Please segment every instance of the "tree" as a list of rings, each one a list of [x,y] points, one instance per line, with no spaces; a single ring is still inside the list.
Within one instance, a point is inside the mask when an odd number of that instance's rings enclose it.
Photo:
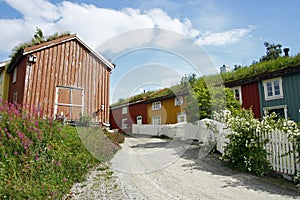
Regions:
[[[194,122],[201,119],[208,118],[212,117],[213,112],[217,112],[221,110],[227,109],[231,111],[232,113],[236,113],[241,107],[240,103],[235,99],[232,91],[228,88],[223,87],[218,77],[212,76],[210,77],[203,77],[196,79],[191,90],[191,92],[187,97],[187,106],[185,110],[189,122]]]
[[[277,58],[281,57],[282,49],[281,50],[282,45],[280,44],[274,44],[274,43],[272,44],[268,42],[265,42],[264,45],[265,46],[267,51],[266,50],[266,55],[265,55],[260,58],[260,62],[271,60],[277,59]]]

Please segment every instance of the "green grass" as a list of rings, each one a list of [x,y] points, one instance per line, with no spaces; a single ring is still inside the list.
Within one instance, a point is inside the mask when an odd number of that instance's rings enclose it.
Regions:
[[[118,148],[115,141],[121,141],[123,140],[114,135],[115,142],[109,139],[100,128],[96,129],[88,128],[81,132],[89,136],[100,135],[101,140],[98,141],[93,138],[93,142],[100,145],[100,154],[97,155],[97,159],[89,152],[77,131],[75,127],[67,126],[63,127],[57,122],[50,119],[45,120],[27,112],[19,107],[11,104],[0,104],[0,178],[0,199],[58,199],[62,198],[64,194],[67,194],[74,183],[83,181],[88,171],[101,162],[112,157]]]

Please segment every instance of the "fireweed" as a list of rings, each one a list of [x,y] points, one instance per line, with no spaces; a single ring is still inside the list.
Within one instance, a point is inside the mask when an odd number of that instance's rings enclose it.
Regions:
[[[28,113],[26,106],[22,106],[9,103],[0,103],[0,178],[0,199],[44,199],[48,198],[55,199],[61,198],[65,193],[69,192],[70,187],[76,182],[82,181],[88,170],[99,162],[86,150],[78,136],[76,128],[68,126],[62,127],[60,123],[50,118],[40,118],[37,112]]]

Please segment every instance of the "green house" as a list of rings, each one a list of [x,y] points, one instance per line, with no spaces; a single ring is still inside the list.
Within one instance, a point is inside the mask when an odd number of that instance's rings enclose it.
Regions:
[[[277,71],[271,73],[259,82],[260,103],[261,111],[262,116],[269,112],[274,112],[278,114],[283,117],[294,120],[294,121],[299,122],[300,120],[300,66],[294,67],[287,68]]]

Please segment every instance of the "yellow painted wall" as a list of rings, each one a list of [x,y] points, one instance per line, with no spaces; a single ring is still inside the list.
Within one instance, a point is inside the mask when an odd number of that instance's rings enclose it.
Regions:
[[[148,120],[148,124],[152,124],[152,117],[155,116],[161,116],[161,124],[173,124],[177,123],[177,114],[185,112],[184,108],[186,107],[186,101],[184,96],[183,99],[183,104],[180,106],[175,106],[175,97],[167,99],[161,100],[161,105],[162,105],[161,109],[157,110],[152,110],[152,103],[149,103],[147,106]]]
[[[0,76],[4,77],[3,78],[1,82],[0,80],[0,98],[1,98],[3,102],[8,100],[8,96],[9,84],[10,77],[8,73],[6,73],[6,69],[2,69],[0,72]]]

